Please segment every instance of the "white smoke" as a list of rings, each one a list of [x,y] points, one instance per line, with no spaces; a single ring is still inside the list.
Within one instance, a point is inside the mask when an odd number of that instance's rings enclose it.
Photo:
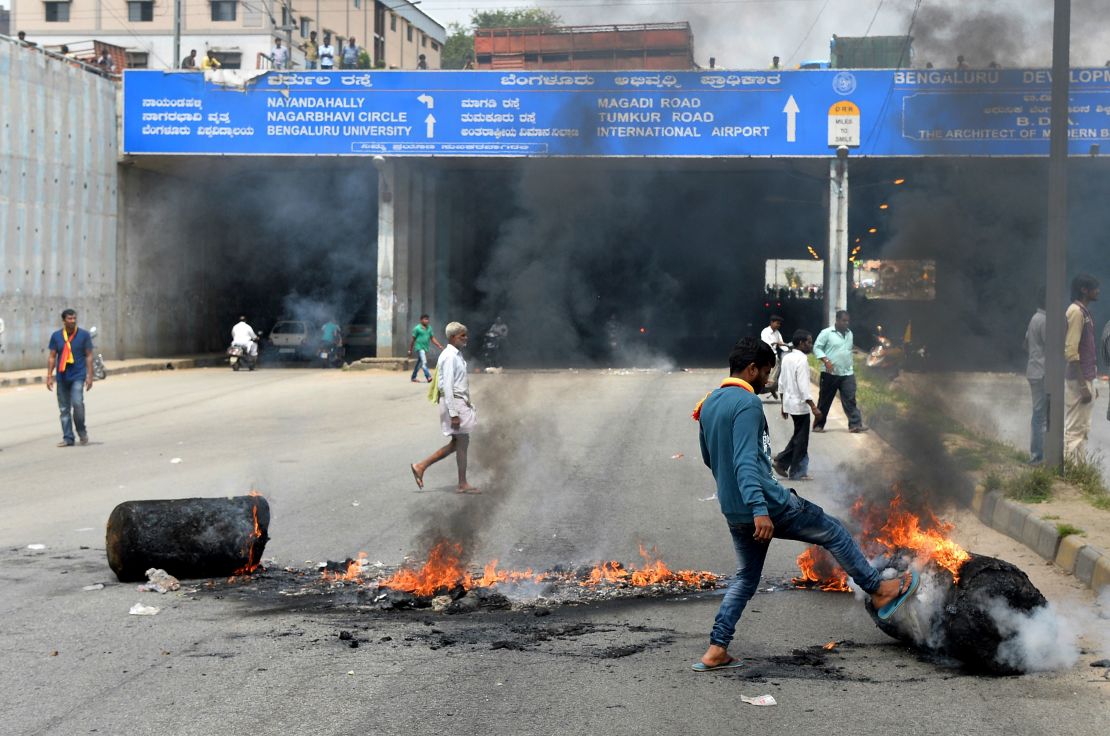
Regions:
[[[1079,657],[1079,627],[1075,621],[1059,612],[1053,604],[1037,608],[1028,612],[1015,610],[1000,599],[994,599],[988,609],[989,614],[1002,635],[1008,637],[999,647],[996,656],[999,662],[1024,672],[1039,672],[1065,670],[1074,666]]]

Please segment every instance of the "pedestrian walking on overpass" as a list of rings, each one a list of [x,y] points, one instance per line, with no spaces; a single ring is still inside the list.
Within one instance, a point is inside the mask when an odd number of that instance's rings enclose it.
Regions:
[[[88,443],[84,397],[84,391],[93,389],[93,345],[90,333],[77,326],[77,312],[72,309],[65,309],[61,314],[63,327],[51,335],[48,346],[49,352],[46,380],[46,388],[52,392],[57,385],[57,395],[63,438],[57,447],[72,447],[78,439],[83,446]]]
[[[815,341],[813,353],[822,364],[819,386],[818,412],[814,416],[813,432],[824,432],[825,423],[834,398],[839,393],[841,405],[848,420],[850,433],[868,432],[868,427],[863,426],[861,415],[856,402],[856,384],[852,354],[854,339],[850,327],[850,314],[844,310],[838,310],[836,314],[834,325],[821,331]]]
[[[429,467],[452,454],[456,455],[458,478],[456,492],[477,494],[481,492],[467,481],[467,469],[470,434],[477,426],[477,415],[470,397],[466,362],[461,351],[468,343],[468,331],[465,325],[457,322],[450,322],[445,329],[449,344],[438,359],[435,382],[429,395],[439,406],[441,428],[444,435],[450,438],[450,442],[422,461],[409,466],[418,488],[424,488],[423,475]]]
[[[796,540],[825,547],[865,593],[869,594],[880,619],[888,619],[917,588],[920,578],[915,570],[898,578],[882,581],[879,570],[873,568],[841,522],[779,483],[772,472],[768,426],[758,394],[766,383],[775,360],[771,348],[760,339],[742,338],[729,355],[730,376],[695,408],[694,417],[699,423],[702,457],[715,479],[720,507],[726,519],[738,561],[737,573],[721,604],[709,638],[709,647],[692,669],[699,672],[741,667],[741,660],[730,655],[728,649],[745,606],[755,593],[772,538]]]

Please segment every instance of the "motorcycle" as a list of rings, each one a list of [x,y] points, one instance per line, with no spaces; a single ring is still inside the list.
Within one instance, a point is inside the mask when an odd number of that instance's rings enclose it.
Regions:
[[[502,344],[507,337],[508,329],[507,325],[499,317],[484,334],[479,355],[480,362],[487,368],[500,368]]]
[[[324,368],[332,367],[337,368],[342,366],[345,352],[343,346],[338,344],[328,345],[321,344],[315,356],[322,362]]]
[[[238,371],[245,366],[249,371],[253,371],[257,365],[258,355],[251,355],[249,351],[243,345],[232,344],[227,351],[229,358],[229,364],[233,371]]]
[[[93,363],[93,375],[95,380],[104,380],[106,377],[106,369],[104,363],[103,355],[99,352],[94,352]],[[95,338],[98,332],[97,326],[92,326],[89,331],[90,337]]]

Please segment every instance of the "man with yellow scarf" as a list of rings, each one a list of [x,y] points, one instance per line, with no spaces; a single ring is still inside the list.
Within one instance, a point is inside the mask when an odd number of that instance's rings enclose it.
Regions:
[[[93,345],[90,333],[77,327],[77,312],[72,309],[65,309],[61,314],[63,327],[52,334],[49,343],[49,359],[47,367],[46,386],[52,392],[57,383],[57,397],[64,440],[57,447],[73,447],[77,438],[83,446],[89,442],[85,420],[84,390],[91,390],[93,383]],[[73,436],[75,424],[77,437]]]
[[[740,658],[731,656],[728,650],[744,608],[757,589],[771,540],[778,537],[823,546],[870,597],[880,619],[888,620],[917,589],[921,578],[915,569],[898,578],[883,580],[880,571],[872,567],[842,523],[776,480],[772,468],[768,426],[759,394],[767,383],[776,358],[771,346],[759,339],[750,336],[739,341],[729,354],[730,376],[696,406],[693,417],[699,424],[699,437],[703,460],[713,473],[720,507],[726,520],[738,560],[738,571],[723,599],[710,634],[708,649],[692,667],[698,673],[744,666]]]

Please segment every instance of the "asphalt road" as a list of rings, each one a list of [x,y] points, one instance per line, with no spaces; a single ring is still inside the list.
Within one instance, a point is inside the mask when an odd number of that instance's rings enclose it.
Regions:
[[[1110,682],[1087,664],[1099,653],[1092,647],[1071,671],[1009,678],[980,678],[911,652],[876,630],[853,595],[782,590],[801,545],[774,541],[764,574],[771,592],[758,594],[743,618],[733,650],[750,661],[746,669],[697,675],[688,668],[703,650],[720,597],[710,594],[553,607],[544,617],[529,609],[456,615],[361,610],[353,591],[331,596],[284,595],[316,584],[280,568],[310,569],[319,561],[365,553],[389,566],[426,551],[429,537],[444,532],[465,543],[475,563],[498,557],[503,567],[547,567],[612,559],[635,562],[639,544],[654,545],[670,566],[728,573],[735,562],[707,471],[700,462],[691,407],[720,377],[712,372],[673,373],[573,371],[474,377],[473,386],[483,431],[473,439],[472,481],[484,488],[483,496],[454,495],[451,463],[430,469],[425,490],[418,493],[406,466],[441,444],[436,411],[405,375],[294,370],[243,373],[208,369],[110,377],[87,396],[92,445],[60,450],[54,398],[41,386],[0,390],[0,648],[0,734],[491,734],[779,732],[845,734],[1104,734],[1110,718]],[[268,578],[196,585],[162,597],[116,582],[105,561],[103,529],[110,510],[123,500],[240,494],[255,486],[272,502]],[[811,482],[799,491],[830,509],[851,501],[839,464],[881,468],[890,462],[875,435],[849,435],[835,412],[827,434],[813,437]],[[1027,550],[958,513],[958,540],[970,548],[1014,561],[1060,607],[1096,616],[1092,595]],[[780,705],[761,709],[740,702],[740,695],[774,694]],[[785,443],[787,427],[770,408],[775,446]],[[137,601],[163,608],[155,617],[128,616]],[[819,646],[831,640],[850,642],[825,655]],[[337,638],[341,630],[352,631],[359,648]]]

